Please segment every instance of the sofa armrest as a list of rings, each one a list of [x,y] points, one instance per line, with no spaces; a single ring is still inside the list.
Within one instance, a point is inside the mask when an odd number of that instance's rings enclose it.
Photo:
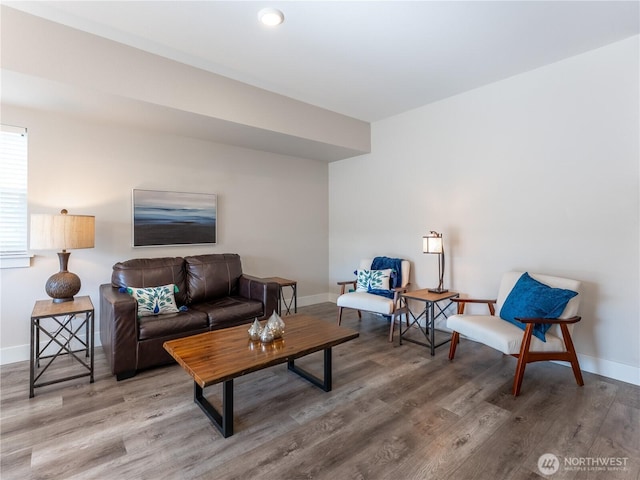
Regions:
[[[244,274],[239,277],[239,296],[263,302],[263,315],[262,319],[269,317],[273,312],[277,310],[277,304],[279,296],[279,285],[266,279]]]
[[[111,369],[111,373],[121,378],[125,378],[135,372],[137,365],[137,345],[138,341],[137,308],[137,301],[126,293],[121,292],[110,284],[102,284],[100,288],[100,339]]]

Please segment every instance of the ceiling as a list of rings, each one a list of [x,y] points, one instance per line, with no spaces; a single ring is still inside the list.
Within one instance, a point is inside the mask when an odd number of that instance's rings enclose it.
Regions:
[[[474,1],[320,1],[260,2],[238,1],[90,1],[2,2],[14,8],[258,87],[361,120],[372,122],[639,34],[640,2],[594,1],[502,1],[496,2]],[[275,29],[263,26],[257,22],[257,11],[268,6],[284,11],[285,22]]]

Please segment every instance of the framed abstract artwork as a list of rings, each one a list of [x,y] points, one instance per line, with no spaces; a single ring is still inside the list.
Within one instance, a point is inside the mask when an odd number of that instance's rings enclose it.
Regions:
[[[132,233],[134,247],[187,245],[205,244],[215,244],[217,240],[217,194],[174,192],[134,189],[132,201],[133,226]]]

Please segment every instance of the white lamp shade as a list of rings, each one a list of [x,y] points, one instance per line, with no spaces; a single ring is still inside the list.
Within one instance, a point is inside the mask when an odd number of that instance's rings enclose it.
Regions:
[[[95,239],[95,217],[83,215],[69,215],[31,214],[30,242],[30,248],[36,250],[53,250],[60,249],[64,250],[71,249],[93,248]]]
[[[436,253],[438,254],[443,252],[442,236],[423,236],[423,253]]]

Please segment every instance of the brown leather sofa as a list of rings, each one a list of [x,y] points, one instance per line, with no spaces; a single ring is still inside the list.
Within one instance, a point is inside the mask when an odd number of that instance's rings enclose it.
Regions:
[[[134,259],[114,264],[111,283],[100,286],[100,334],[101,342],[112,372],[118,380],[133,377],[138,370],[173,362],[172,357],[163,349],[163,343],[168,340],[251,322],[256,318],[262,319],[270,316],[275,309],[278,297],[278,285],[274,283],[242,273],[240,256],[236,254],[212,254],[207,255],[167,258]],[[169,284],[177,284],[176,303],[184,312],[138,317],[136,300],[123,290],[127,287],[156,287]]]

